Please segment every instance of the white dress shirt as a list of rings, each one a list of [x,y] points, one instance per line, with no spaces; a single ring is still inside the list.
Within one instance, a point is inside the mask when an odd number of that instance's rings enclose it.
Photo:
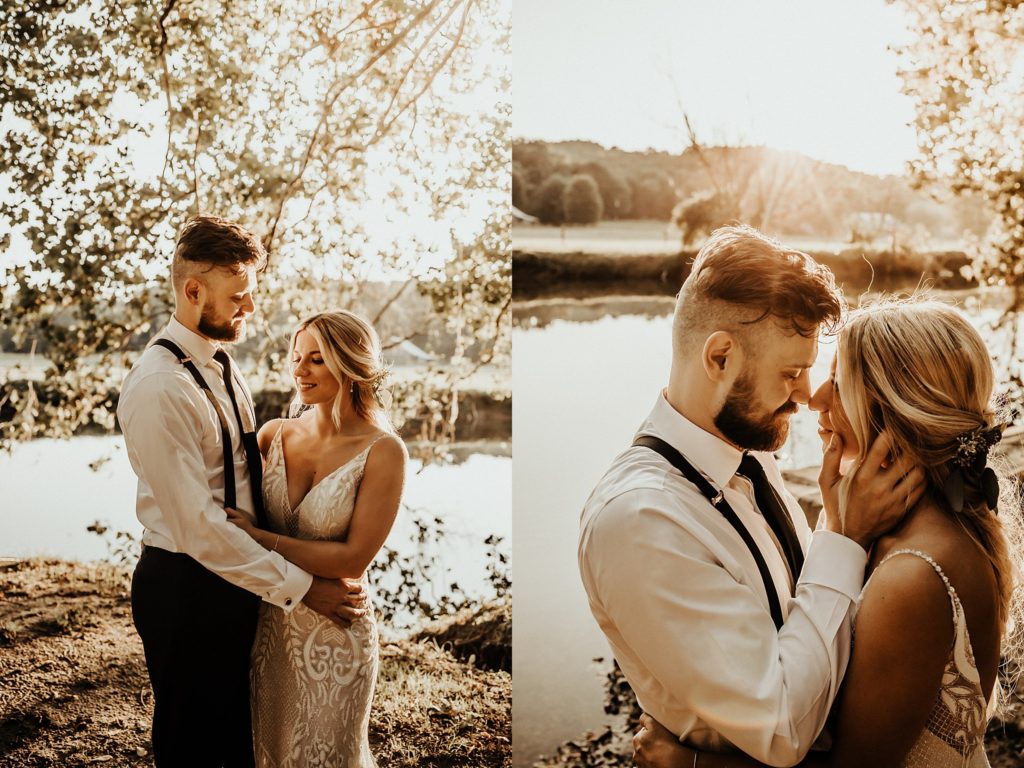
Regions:
[[[682,453],[723,494],[764,555],[782,604],[784,626],[777,630],[770,615],[767,596],[756,562],[736,531],[705,497],[660,455],[645,447],[631,447],[618,456],[592,493],[582,512],[578,555],[581,574],[591,608],[642,708],[692,746],[715,751],[741,750],[757,760],[774,766],[793,765],[805,756],[823,728],[849,660],[851,612],[862,586],[867,557],[865,549],[846,537],[821,529],[812,534],[797,501],[787,491],[771,454],[754,454],[786,504],[806,555],[794,598],[787,564],[765,519],[755,508],[751,483],[736,475],[743,453],[684,418],[661,395],[638,433],[660,437]]]
[[[290,612],[310,588],[312,576],[274,552],[266,550],[226,518],[223,450],[221,425],[213,405],[178,359],[168,350],[152,343],[133,365],[122,386],[117,412],[132,466],[138,477],[137,516],[145,528],[142,543],[173,552],[185,553],[219,576]],[[193,361],[217,399],[226,418],[232,444],[238,510],[254,519],[249,474],[239,428],[223,379],[223,368],[212,358],[219,346],[187,329],[173,317],[162,335],[177,344]],[[251,397],[247,389],[240,391],[240,376],[232,378],[240,413],[248,422],[252,417],[245,399]]]

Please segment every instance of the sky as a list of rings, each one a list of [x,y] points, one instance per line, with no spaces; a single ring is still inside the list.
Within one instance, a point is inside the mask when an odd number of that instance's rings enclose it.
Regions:
[[[655,149],[680,152],[687,143],[681,114],[686,110],[702,144],[762,144],[874,174],[900,174],[916,150],[912,101],[900,93],[897,55],[889,48],[909,39],[901,7],[876,0],[518,0],[513,3],[513,137],[551,141],[581,139],[630,150]]]

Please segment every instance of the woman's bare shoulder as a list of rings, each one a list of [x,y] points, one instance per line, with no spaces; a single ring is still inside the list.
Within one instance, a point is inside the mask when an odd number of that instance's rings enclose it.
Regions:
[[[395,434],[382,431],[371,438],[369,452],[367,458],[367,468],[383,470],[403,468],[408,459],[408,451],[404,442]]]
[[[862,645],[885,647],[904,654],[908,642],[913,642],[918,654],[944,659],[953,639],[953,622],[950,598],[945,582],[929,561],[913,553],[904,553],[894,550],[874,571],[862,594],[856,621],[857,642]]]
[[[260,452],[266,458],[271,444],[278,431],[287,420],[279,418],[277,419],[272,419],[261,426],[257,434],[257,440]]]
[[[921,553],[914,558],[923,564],[934,563],[932,568],[933,578],[939,581],[947,580],[963,601],[993,593],[994,587],[994,576],[989,558],[965,527],[940,510],[932,508],[928,510],[907,534],[891,538],[878,559],[882,560],[891,553],[901,550],[910,550]],[[922,577],[928,575],[922,570]],[[937,575],[940,570],[943,576]]]

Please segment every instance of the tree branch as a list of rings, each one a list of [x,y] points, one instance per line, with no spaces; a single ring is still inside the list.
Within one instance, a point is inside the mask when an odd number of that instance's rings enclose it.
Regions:
[[[268,233],[264,240],[264,246],[269,254],[280,222],[284,207],[304,175],[332,110],[337,100],[345,90],[353,85],[381,59],[392,50],[411,33],[414,28],[436,8],[441,0],[433,0],[416,15],[406,28],[372,55],[357,71],[346,78],[336,87],[328,89],[320,119],[311,137],[298,170],[288,184],[280,199]]]
[[[382,350],[387,350],[396,347],[405,342],[410,340],[420,333],[420,331],[414,331],[403,337],[394,339],[382,345]]]
[[[458,31],[452,44],[445,56],[440,61],[430,72],[423,86],[409,99],[401,106],[399,110],[387,123],[383,123],[384,115],[378,124],[377,137],[385,136],[392,126],[408,109],[412,105],[418,102],[419,98],[431,87],[437,75],[454,54],[458,47],[464,34],[467,19],[474,0],[467,0]],[[436,26],[434,32],[454,13],[454,6],[452,11]],[[385,112],[385,116],[393,104],[398,92],[395,91],[391,102]]]
[[[502,320],[509,308],[512,300],[511,292],[499,311],[494,324],[494,332],[488,352],[480,356],[474,366],[457,380],[460,381],[467,379],[493,360],[496,350],[497,343],[500,336],[500,328]]]
[[[384,314],[405,291],[410,285],[416,282],[416,278],[408,278],[400,287],[383,305],[372,319],[370,324],[375,326]]]
[[[446,22],[451,18],[459,4],[455,3],[448,12],[444,14],[441,18],[429,32],[418,48],[414,51],[408,64],[403,70],[395,86],[393,86],[390,100],[383,112],[376,131],[379,135],[385,115],[389,114],[395,103],[408,76],[414,68],[423,52]]]
[[[162,66],[161,87],[165,95],[167,115],[167,130],[168,134],[164,160],[160,178],[159,192],[161,196],[164,188],[166,173],[170,158],[172,141],[172,115],[173,111],[170,80],[170,72],[167,57],[167,49],[168,39],[164,23],[176,3],[176,0],[168,0],[158,20],[158,25],[160,33],[160,43],[158,53]]]
[[[199,153],[199,147],[201,136],[201,111],[196,114],[196,136],[192,156],[193,194],[195,201],[195,206],[196,214],[202,214],[202,207],[199,190],[197,162]]]

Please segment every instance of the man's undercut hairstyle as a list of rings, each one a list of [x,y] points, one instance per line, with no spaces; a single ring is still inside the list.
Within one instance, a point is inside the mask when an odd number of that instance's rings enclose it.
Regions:
[[[254,266],[260,272],[266,267],[267,253],[258,237],[236,223],[214,216],[199,215],[188,219],[179,234],[172,262],[172,280],[176,287],[190,277],[219,267],[240,273],[245,267]]]
[[[827,334],[837,330],[844,306],[831,269],[818,263],[805,253],[788,248],[747,225],[722,227],[714,231],[700,250],[680,291],[675,310],[673,337],[677,348],[688,340],[703,343],[707,336],[717,331],[729,331],[737,334],[745,347],[749,347],[748,328],[771,317],[788,333],[792,332],[810,338],[821,328]]]

